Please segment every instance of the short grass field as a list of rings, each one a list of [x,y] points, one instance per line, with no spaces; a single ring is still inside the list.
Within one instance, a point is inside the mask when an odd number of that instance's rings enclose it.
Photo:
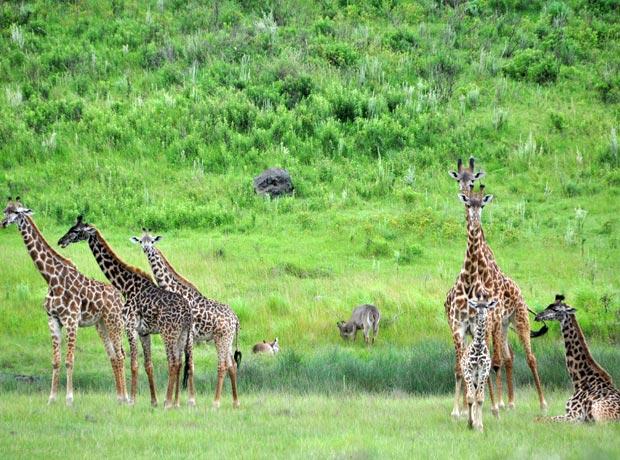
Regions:
[[[235,411],[228,400],[217,410],[212,409],[203,398],[196,409],[185,407],[175,410],[152,409],[145,397],[133,407],[117,406],[111,395],[98,392],[77,393],[74,407],[68,408],[61,402],[48,408],[44,394],[13,394],[3,396],[0,402],[0,448],[3,458],[162,458],[270,458],[369,459],[400,458],[484,458],[523,459],[527,458],[614,459],[620,455],[620,425],[562,425],[534,422],[539,414],[534,390],[519,391],[517,410],[501,412],[499,420],[493,419],[487,406],[484,411],[485,433],[468,431],[466,419],[454,420],[449,416],[452,401],[446,396],[419,397],[398,393],[372,395],[347,392],[336,396],[305,395],[267,392],[242,395],[242,407]],[[561,413],[568,393],[556,391],[548,395],[550,414]]]

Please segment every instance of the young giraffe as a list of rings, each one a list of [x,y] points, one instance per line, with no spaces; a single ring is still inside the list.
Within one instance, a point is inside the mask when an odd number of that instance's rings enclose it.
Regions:
[[[542,312],[536,315],[536,321],[556,320],[560,322],[565,345],[566,365],[574,387],[574,393],[567,403],[565,415],[552,417],[546,420],[574,422],[589,421],[597,422],[615,420],[620,420],[620,391],[615,388],[611,376],[592,358],[582,331],[575,317],[575,309],[565,304],[563,295],[556,295],[555,302],[551,304]]]
[[[149,275],[137,268],[124,263],[114,252],[97,229],[84,221],[81,215],[77,221],[59,241],[60,246],[65,247],[73,243],[86,240],[96,260],[104,274],[110,281],[125,297],[125,308],[130,330],[130,342],[136,343],[138,334],[143,348],[146,372],[148,377],[151,396],[151,404],[156,407],[157,403],[151,355],[151,334],[160,333],[164,341],[168,364],[168,383],[164,407],[169,408],[173,406],[172,397],[174,391],[174,406],[179,407],[179,383],[182,352],[186,353],[186,368],[189,374],[189,405],[195,405],[195,397],[193,384],[192,329],[192,318],[190,305],[179,295],[157,287]],[[137,353],[132,351],[131,360],[132,375],[131,392],[134,401],[137,385]]]
[[[480,218],[483,207],[491,201],[493,196],[475,192],[471,190],[468,195],[460,194],[460,199],[467,203],[469,216],[467,220],[468,239],[465,259],[460,273],[455,283],[448,293],[444,305],[447,317],[452,333],[456,356],[455,365],[455,396],[452,416],[458,418],[460,414],[461,387],[463,379],[461,364],[465,345],[465,338],[466,334],[472,335],[472,322],[476,311],[468,305],[468,299],[472,298],[476,292],[490,292],[492,287],[490,274],[486,268],[486,259],[480,245],[481,241],[478,234],[481,230]],[[493,412],[497,415],[497,408],[493,399],[492,386],[489,384],[489,389]]]
[[[119,292],[113,287],[87,277],[80,273],[72,262],[62,256],[52,248],[42,235],[31,217],[32,211],[21,204],[19,197],[14,201],[10,198],[4,212],[4,218],[0,226],[4,228],[13,223],[17,225],[28,251],[36,266],[48,285],[48,292],[45,299],[44,307],[48,316],[48,325],[52,337],[53,357],[52,383],[48,403],[54,402],[57,397],[61,359],[61,331],[64,326],[67,332],[66,370],[67,374],[66,403],[71,406],[73,400],[73,369],[75,348],[78,327],[95,326],[111,362],[115,381],[118,402],[127,402],[127,397],[124,374],[124,355],[122,347],[122,332],[124,327],[123,304]]]
[[[239,327],[239,321],[236,315],[228,305],[204,297],[194,285],[177,273],[159,249],[154,246],[161,238],[150,235],[147,230],[143,229],[142,238],[132,237],[133,242],[140,244],[147,257],[158,284],[165,289],[182,295],[189,303],[192,308],[194,339],[195,343],[205,341],[214,341],[218,357],[218,377],[213,407],[219,407],[225,374],[227,372],[231,382],[234,408],[239,408],[239,402],[237,392],[237,370],[241,357],[240,351],[235,352],[233,360],[233,343],[238,333]]]
[[[497,302],[496,301],[488,302],[482,293],[478,293],[478,300],[472,299],[468,301],[469,306],[477,311],[476,316],[476,326],[473,340],[468,346],[461,360],[461,367],[463,371],[463,377],[465,384],[465,391],[469,412],[469,427],[483,432],[482,413],[482,406],[484,399],[484,390],[485,384],[489,378],[491,366],[491,359],[487,342],[488,333],[487,330],[487,316],[489,311],[493,310]]]
[[[525,351],[528,364],[533,375],[539,398],[541,410],[545,413],[547,405],[542,390],[538,373],[536,359],[531,349],[530,337],[537,337],[546,334],[546,327],[536,332],[531,332],[528,314],[529,308],[525,302],[518,286],[514,281],[504,274],[496,262],[493,252],[486,241],[482,227],[478,233],[480,240],[479,245],[486,260],[486,269],[490,277],[493,288],[490,292],[492,296],[500,300],[498,306],[492,314],[490,319],[493,342],[493,367],[496,371],[496,379],[498,407],[504,408],[502,389],[501,366],[505,367],[508,390],[509,408],[514,408],[514,397],[513,374],[514,353],[508,342],[508,327],[513,323]],[[483,172],[474,173],[474,159],[470,156],[469,163],[469,168],[463,168],[461,159],[457,163],[457,172],[450,172],[451,177],[458,181],[462,193],[466,193],[473,188],[474,181],[484,176]],[[466,208],[466,217],[469,226],[470,214]],[[485,186],[481,185],[481,192]]]

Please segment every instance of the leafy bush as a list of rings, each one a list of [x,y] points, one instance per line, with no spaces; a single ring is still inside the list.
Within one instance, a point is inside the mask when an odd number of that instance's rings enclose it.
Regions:
[[[555,82],[559,73],[559,66],[554,57],[537,49],[527,49],[517,51],[512,59],[508,64],[504,66],[504,72],[509,76],[517,80],[523,80],[542,84]]]
[[[358,54],[349,44],[340,42],[322,44],[319,48],[319,54],[327,60],[332,65],[339,67],[346,67],[355,64],[359,58]]]

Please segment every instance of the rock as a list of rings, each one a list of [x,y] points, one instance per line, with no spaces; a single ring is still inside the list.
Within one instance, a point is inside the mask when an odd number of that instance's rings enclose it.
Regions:
[[[256,193],[273,197],[291,194],[294,189],[289,172],[287,170],[279,168],[269,168],[254,178],[253,182]]]

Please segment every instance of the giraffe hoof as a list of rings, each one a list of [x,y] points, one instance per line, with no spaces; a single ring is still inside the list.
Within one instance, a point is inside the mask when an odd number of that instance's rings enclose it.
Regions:
[[[173,404],[171,402],[167,401],[165,401],[164,404],[164,409],[167,410],[171,409],[173,408]]]
[[[547,415],[547,412],[548,406],[546,401],[543,401],[542,405],[541,403],[541,411],[543,415]]]
[[[515,403],[514,402],[510,402],[508,405],[508,410],[514,410],[515,406]]]
[[[219,409],[220,405],[220,401],[213,401],[212,406],[213,409]]]
[[[48,399],[48,405],[54,404],[56,401],[56,396],[50,396]]]
[[[461,414],[460,413],[458,410],[453,410],[451,414],[452,418],[459,420]]]
[[[491,411],[494,417],[498,419],[499,417],[499,409],[495,407],[496,408],[492,408]]]
[[[240,403],[237,399],[237,401],[233,401],[233,408],[238,409],[240,407]]]
[[[69,407],[73,406],[73,396],[67,396],[66,399],[66,405]]]
[[[188,406],[191,407],[196,407],[196,403],[195,399],[189,399],[188,402]]]
[[[501,400],[498,404],[499,409],[501,410],[505,410],[506,408],[505,403],[502,401]]]

